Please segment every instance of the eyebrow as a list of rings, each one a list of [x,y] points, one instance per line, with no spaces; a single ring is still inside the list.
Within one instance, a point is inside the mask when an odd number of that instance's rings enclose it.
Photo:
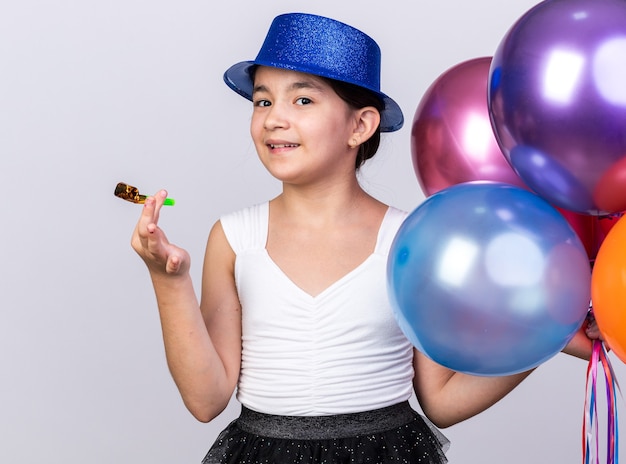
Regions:
[[[313,89],[322,91],[322,86],[318,85],[315,81],[311,80],[307,80],[305,81],[297,81],[293,83],[289,86],[288,90]],[[266,86],[262,85],[258,85],[253,88],[253,95],[258,92],[269,92],[269,90]]]

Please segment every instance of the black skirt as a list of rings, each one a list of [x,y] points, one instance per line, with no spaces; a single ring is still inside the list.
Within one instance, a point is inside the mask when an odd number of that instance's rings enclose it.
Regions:
[[[406,401],[390,407],[359,413],[328,416],[284,416],[264,414],[242,407],[241,415],[222,432],[204,459],[201,464],[376,464],[399,463],[442,464],[447,462],[444,452],[448,444],[447,438],[421,417]]]

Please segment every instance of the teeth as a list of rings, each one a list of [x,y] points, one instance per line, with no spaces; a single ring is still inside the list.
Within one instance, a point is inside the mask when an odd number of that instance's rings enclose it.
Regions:
[[[297,146],[297,144],[270,144],[270,148],[274,149],[277,148],[298,147]]]

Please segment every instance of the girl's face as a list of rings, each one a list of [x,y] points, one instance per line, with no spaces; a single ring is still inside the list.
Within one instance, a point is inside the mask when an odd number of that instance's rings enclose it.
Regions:
[[[336,174],[354,173],[355,149],[350,149],[349,145],[359,124],[358,110],[351,109],[322,78],[303,73],[268,67],[258,67],[255,74],[253,96],[253,111],[251,123],[251,135],[261,161],[271,174],[283,182],[294,183],[309,183],[320,179],[329,180]]]

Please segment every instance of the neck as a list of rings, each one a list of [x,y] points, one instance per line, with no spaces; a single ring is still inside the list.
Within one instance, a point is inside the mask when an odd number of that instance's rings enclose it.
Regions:
[[[272,201],[272,209],[283,218],[293,221],[323,224],[333,221],[349,220],[353,214],[358,214],[364,209],[374,207],[383,204],[365,192],[356,181],[354,183],[336,184],[329,186],[318,186],[310,188],[296,187],[288,185],[283,185],[283,192]]]

